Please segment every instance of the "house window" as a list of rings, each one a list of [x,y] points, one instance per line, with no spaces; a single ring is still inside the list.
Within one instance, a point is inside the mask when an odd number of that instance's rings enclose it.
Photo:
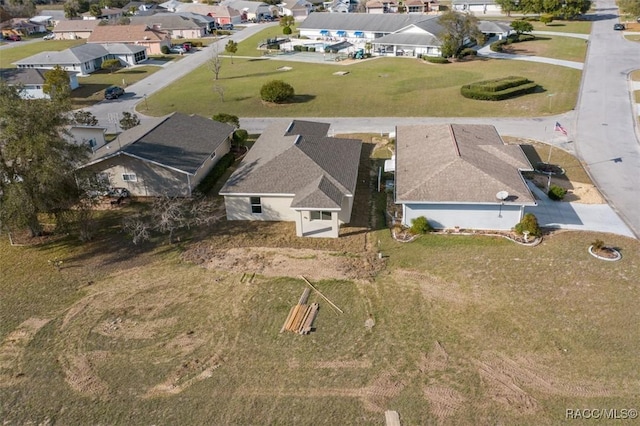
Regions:
[[[331,212],[325,211],[311,211],[310,214],[310,220],[331,220],[332,216]]]
[[[262,212],[262,208],[261,201],[260,197],[250,197],[251,211],[252,213],[257,214],[261,214]]]
[[[134,173],[128,173],[126,174],[122,174],[122,177],[123,181],[128,182],[136,182],[137,180],[136,174]]]
[[[96,139],[94,138],[88,140],[88,143],[91,148],[95,148],[97,144]]]

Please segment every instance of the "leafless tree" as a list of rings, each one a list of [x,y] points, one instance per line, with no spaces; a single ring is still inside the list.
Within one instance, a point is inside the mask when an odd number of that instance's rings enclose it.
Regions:
[[[212,46],[212,55],[208,62],[208,65],[210,69],[214,74],[216,82],[219,78],[219,74],[221,70],[222,66],[222,58],[220,57],[217,39]]]
[[[224,87],[221,86],[217,84],[214,84],[213,90],[220,96],[221,102],[224,102]]]
[[[135,244],[146,241],[150,239],[150,228],[151,228],[149,220],[148,220],[141,215],[133,215],[126,218],[123,222],[123,230],[132,237],[132,242]]]

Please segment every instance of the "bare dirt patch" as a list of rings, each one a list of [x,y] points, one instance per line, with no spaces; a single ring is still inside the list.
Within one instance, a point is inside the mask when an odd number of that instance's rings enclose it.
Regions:
[[[109,389],[106,383],[96,374],[94,370],[96,362],[99,362],[107,358],[109,352],[103,351],[94,351],[75,354],[68,354],[59,358],[60,363],[63,367],[65,375],[65,380],[70,387],[76,391],[95,398],[103,399],[107,398]]]
[[[442,371],[447,367],[449,356],[440,342],[436,341],[433,346],[432,350],[427,354],[423,355],[422,359],[418,366],[418,371],[421,373],[427,373],[433,371]]]
[[[556,185],[568,190],[563,200],[564,202],[575,202],[583,204],[604,204],[605,201],[595,185],[579,182],[571,182],[566,179],[552,176],[551,179],[551,185]],[[538,188],[545,190],[548,184],[548,177],[544,175],[536,173],[531,179]]]
[[[456,410],[466,401],[462,394],[455,390],[447,387],[435,385],[437,386],[428,386],[424,388],[424,395],[430,405],[430,411],[437,417],[442,420],[455,414]]]

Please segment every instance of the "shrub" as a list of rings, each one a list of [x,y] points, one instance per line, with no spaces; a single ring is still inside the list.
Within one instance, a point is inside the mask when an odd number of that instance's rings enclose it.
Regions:
[[[432,228],[425,216],[422,216],[411,220],[411,232],[415,234],[425,234],[433,229]]]
[[[465,85],[461,87],[461,94],[467,98],[479,100],[498,101],[534,92],[538,89],[538,85],[523,77],[511,76],[505,78],[493,80],[488,80]]]
[[[308,50],[310,52],[316,52],[316,48],[314,47],[309,47]]]
[[[169,54],[170,52],[170,50],[168,46],[164,45],[162,47],[161,45],[161,50],[162,54]]]
[[[202,181],[198,185],[196,188],[196,191],[206,195],[210,192],[217,181],[234,162],[235,158],[232,153],[227,153],[221,158]]]
[[[447,64],[451,62],[446,58],[442,57],[432,57],[426,56],[422,58],[428,62],[438,64]]]
[[[459,55],[459,57],[473,56],[477,56],[477,52],[475,49],[471,48],[464,48],[466,49],[462,49]]]
[[[121,68],[123,66],[122,65],[119,59],[107,59],[102,62],[101,67],[102,69],[107,70],[111,73],[112,73],[116,70]]]
[[[274,44],[269,44],[267,45],[267,49],[274,50],[278,50],[280,49],[280,45],[276,43]]]
[[[557,185],[551,185],[549,190],[548,193],[549,198],[555,201],[557,201],[562,200],[565,196],[567,192],[567,190]]]
[[[303,52],[307,52],[309,49],[309,47],[307,46],[302,46],[302,50]]]
[[[546,25],[550,24],[554,20],[554,16],[550,14],[545,14],[540,16],[540,22],[541,22]]]
[[[212,120],[216,121],[229,124],[235,127],[236,129],[239,128],[239,120],[238,116],[233,115],[225,113],[219,113],[212,116]]]
[[[192,41],[191,43],[193,47],[203,47],[203,42],[201,41]]]
[[[282,31],[284,35],[289,35],[293,32],[290,26],[285,26]]]
[[[602,250],[605,246],[605,244],[603,240],[597,239],[596,240],[591,243],[593,244],[591,244],[594,251],[598,251]]]
[[[273,80],[268,82],[263,85],[260,91],[261,98],[263,101],[275,103],[283,103],[293,98],[294,94],[294,90],[292,86],[285,82],[281,80]]]
[[[503,50],[503,45],[504,47],[507,43],[508,45],[508,40],[504,39],[493,42],[492,44],[491,42],[490,49],[491,50],[495,52],[502,52]]]
[[[303,51],[302,50],[302,45],[295,45],[294,47],[293,45],[293,50],[297,52]]]
[[[519,223],[515,225],[515,230],[518,234],[522,234],[527,230],[531,236],[537,237],[541,235],[541,230],[538,224],[537,219],[535,215],[531,213],[527,213]]]
[[[523,42],[535,40],[535,35],[529,34],[520,34],[517,39],[518,42]]]

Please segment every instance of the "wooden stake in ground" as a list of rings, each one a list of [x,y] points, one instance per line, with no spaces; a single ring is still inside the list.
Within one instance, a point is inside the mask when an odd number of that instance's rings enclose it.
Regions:
[[[325,296],[310,283],[305,277],[301,275],[300,277],[315,291],[323,298],[333,307],[338,311],[341,313],[345,313],[343,311],[330,300]]]

